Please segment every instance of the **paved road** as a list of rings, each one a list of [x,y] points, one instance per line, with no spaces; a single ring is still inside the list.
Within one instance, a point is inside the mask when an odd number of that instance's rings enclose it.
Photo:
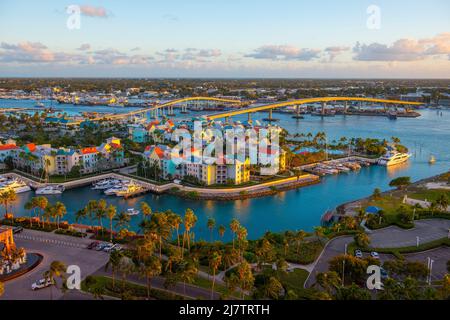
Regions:
[[[27,252],[40,253],[44,258],[40,265],[30,272],[18,278],[5,283],[5,295],[0,299],[43,300],[50,299],[50,288],[46,288],[38,291],[31,291],[31,284],[43,277],[43,273],[48,269],[51,262],[55,260],[63,262],[67,265],[78,265],[81,270],[81,276],[84,278],[106,264],[109,256],[105,253],[85,249],[85,245],[91,240],[76,238],[54,234],[43,234],[45,233],[29,230],[25,230],[20,234],[15,236],[16,246],[25,248]],[[60,290],[53,288],[53,299],[61,299],[63,296]]]
[[[397,247],[416,246],[416,238],[418,235],[420,243],[424,243],[443,238],[449,235],[450,224],[450,220],[440,219],[435,219],[431,220],[423,220],[415,221],[415,228],[407,230],[393,226],[379,230],[372,231],[370,234],[371,242],[371,247],[390,248]]]
[[[408,261],[418,261],[427,264],[427,258],[429,257],[434,261],[432,269],[432,280],[441,280],[445,274],[448,274],[446,262],[450,260],[450,247],[441,247],[423,252],[407,254],[404,255]]]
[[[186,296],[193,299],[211,299],[211,292],[210,290],[193,285],[189,284],[184,285],[183,283],[177,283],[176,285],[170,288],[169,292],[175,293],[179,295]],[[151,284],[152,288],[156,288],[162,290],[167,290],[164,286],[165,279],[161,277],[156,277],[152,279]],[[146,287],[146,279],[140,277],[136,275],[131,275],[127,276],[127,281],[129,281],[140,284]],[[95,272],[95,275],[100,275],[107,276],[111,277],[111,271],[105,272],[104,266]],[[220,298],[220,294],[215,292],[213,296],[216,301]],[[120,275],[118,278],[120,282]]]
[[[448,230],[450,227],[450,220],[438,219],[432,220],[421,220],[415,222],[415,228],[408,230],[402,229],[394,226],[379,230],[375,230],[370,233],[371,247],[387,248],[411,246],[416,246],[416,236],[419,236],[420,243],[425,243],[448,236]],[[342,236],[334,239],[328,242],[321,255],[316,261],[311,273],[305,284],[306,288],[312,286],[315,282],[315,274],[327,271],[329,266],[329,261],[334,257],[345,253],[345,244],[349,244],[354,241],[352,236]],[[449,250],[437,250],[435,255],[436,275],[443,272],[443,266],[450,258]],[[420,261],[424,260],[420,253],[405,255],[411,259],[416,259]],[[380,260],[388,259],[389,255],[383,255]],[[426,259],[428,253],[423,253]]]

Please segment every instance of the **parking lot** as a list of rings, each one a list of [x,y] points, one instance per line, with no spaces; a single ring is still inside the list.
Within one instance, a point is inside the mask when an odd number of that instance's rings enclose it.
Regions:
[[[86,249],[87,245],[92,242],[92,240],[41,232],[30,230],[24,230],[23,232],[14,236],[17,247],[24,247],[27,252],[31,252],[40,253],[44,258],[40,265],[28,273],[18,278],[5,283],[5,292],[1,299],[41,300],[50,299],[50,288],[47,288],[35,291],[30,290],[32,283],[42,278],[45,271],[47,271],[52,261],[57,260],[69,265],[76,265],[80,267],[82,279],[105,265],[109,257],[107,253],[99,251]],[[53,288],[53,299],[62,299],[63,295],[60,290]]]

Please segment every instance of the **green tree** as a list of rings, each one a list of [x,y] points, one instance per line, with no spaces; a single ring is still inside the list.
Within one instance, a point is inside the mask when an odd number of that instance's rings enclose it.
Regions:
[[[398,189],[402,189],[405,187],[409,186],[411,183],[411,178],[409,177],[399,177],[390,181],[389,186],[393,187],[397,187]]]
[[[50,293],[50,299],[53,300],[53,292],[52,287],[57,285],[56,284],[56,278],[60,278],[63,281],[65,281],[67,268],[65,264],[63,262],[57,261],[52,261],[50,265],[48,270],[44,272],[44,278],[52,283]]]

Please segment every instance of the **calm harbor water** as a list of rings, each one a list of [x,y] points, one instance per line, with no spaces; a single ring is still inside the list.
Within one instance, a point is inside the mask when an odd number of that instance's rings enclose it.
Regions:
[[[325,211],[345,202],[370,195],[376,186],[387,191],[389,180],[399,176],[410,176],[414,181],[447,171],[450,166],[450,110],[420,110],[422,116],[414,119],[404,118],[392,120],[382,117],[354,116],[319,117],[307,116],[300,120],[293,119],[287,114],[274,114],[274,117],[281,119],[278,123],[292,133],[302,133],[325,131],[330,141],[344,136],[349,137],[369,137],[389,139],[393,136],[399,137],[404,145],[408,147],[413,155],[408,163],[390,168],[376,166],[360,169],[362,171],[325,177],[320,184],[286,192],[282,192],[274,196],[228,202],[210,201],[197,201],[182,199],[169,195],[156,196],[151,194],[128,200],[105,196],[99,191],[84,188],[69,190],[58,196],[48,196],[51,202],[63,201],[68,209],[67,221],[74,222],[74,213],[92,199],[106,198],[108,202],[118,206],[120,211],[132,207],[138,208],[141,201],[147,201],[154,211],[170,209],[182,215],[187,207],[193,209],[199,219],[194,230],[197,239],[209,239],[209,231],[206,226],[207,219],[212,216],[218,225],[223,224],[227,226],[232,218],[237,218],[248,230],[250,238],[257,238],[267,231],[279,231],[300,229],[309,230],[320,223],[320,217]],[[18,195],[18,200],[14,205],[15,216],[30,214],[23,209],[24,203],[34,195],[33,191]],[[108,111],[112,110],[105,107],[84,107],[70,106],[72,112],[101,110]],[[136,229],[141,217],[132,217],[131,228]],[[253,115],[253,119],[261,119],[267,116],[264,112]],[[432,165],[427,162],[432,153],[438,161]],[[0,107],[12,107],[4,101],[0,100]],[[231,239],[231,233],[227,230],[224,238]],[[65,108],[64,105],[54,104],[55,108]],[[236,119],[247,120],[245,116]],[[216,232],[215,238],[219,238]]]

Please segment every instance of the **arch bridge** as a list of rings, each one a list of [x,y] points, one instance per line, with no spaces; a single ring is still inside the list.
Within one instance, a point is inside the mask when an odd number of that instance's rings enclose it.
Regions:
[[[122,114],[118,114],[90,119],[90,121],[111,120],[125,119],[125,118],[149,112],[154,112],[156,117],[161,109],[163,113],[165,107],[168,115],[174,115],[173,108],[176,105],[180,105],[183,113],[187,112],[187,102],[193,102],[197,105],[203,101],[212,102],[216,102],[242,105],[243,101],[239,100],[221,98],[209,97],[188,97],[174,100],[151,107],[137,110]]]
[[[387,104],[400,105],[404,105],[408,111],[407,105],[408,106],[422,105],[424,103],[418,102],[413,102],[398,100],[391,100],[374,98],[352,97],[321,97],[317,98],[309,98],[294,100],[271,104],[253,107],[209,115],[207,119],[212,120],[224,118],[227,122],[229,117],[244,114],[248,114],[248,120],[251,121],[251,113],[268,110],[269,114],[269,120],[272,120],[272,113],[273,109],[281,108],[291,106],[296,106],[296,115],[299,116],[299,109],[301,105],[311,103],[322,103],[321,113],[325,115],[325,107],[327,102],[334,102],[341,101],[345,102],[344,107],[344,111],[346,114],[348,107],[348,102],[367,102],[384,104],[385,108]]]

